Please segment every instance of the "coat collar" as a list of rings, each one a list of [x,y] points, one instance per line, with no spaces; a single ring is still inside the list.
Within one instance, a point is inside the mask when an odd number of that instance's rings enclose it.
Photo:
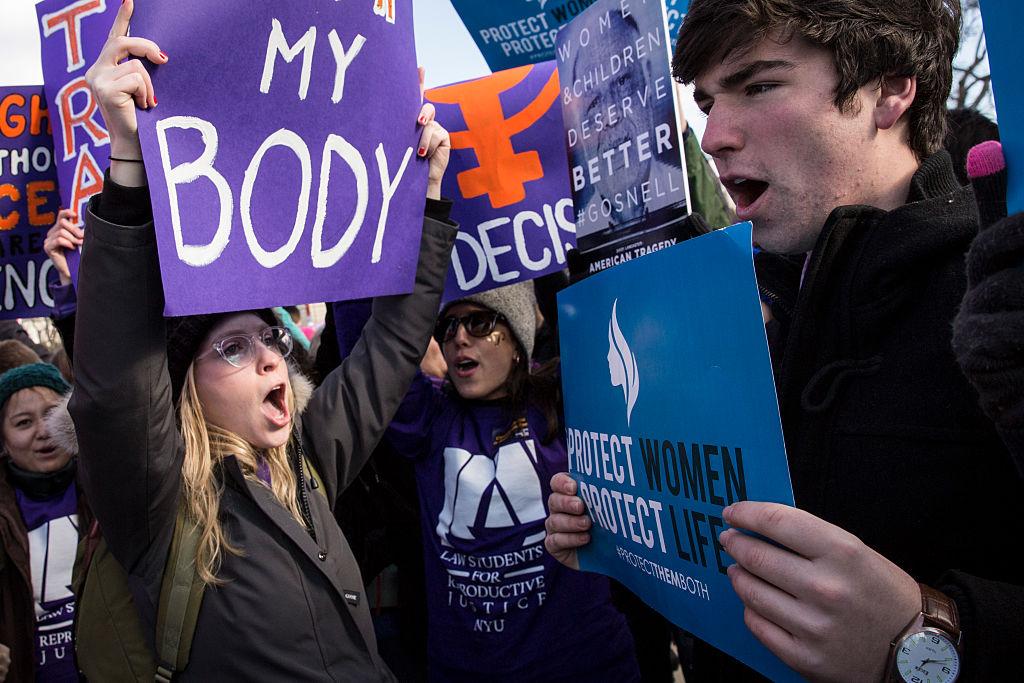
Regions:
[[[836,208],[827,220],[811,257],[802,289],[832,291],[836,287],[844,288],[847,302],[851,308],[872,307],[899,294],[908,278],[953,250],[964,251],[977,232],[977,213],[971,188],[959,186],[948,152],[941,151],[925,160],[912,178],[906,204],[888,212],[870,206],[849,206]]]
[[[916,296],[915,282],[920,282],[937,262],[948,260],[950,253],[964,253],[978,228],[977,212],[971,189],[958,185],[948,152],[942,151],[926,159],[911,180],[907,203],[889,212],[870,206],[839,206],[830,215],[811,254],[804,280],[796,299],[778,382],[783,406],[796,399],[813,368],[806,366],[808,349],[822,345],[824,335],[833,340],[828,345],[836,359],[869,359],[880,335],[885,335],[892,317],[898,315],[908,297]]]

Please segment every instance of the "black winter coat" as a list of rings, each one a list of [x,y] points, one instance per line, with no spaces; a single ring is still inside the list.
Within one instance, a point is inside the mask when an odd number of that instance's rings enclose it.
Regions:
[[[946,151],[928,158],[913,178],[907,204],[890,212],[864,206],[839,207],[829,216],[812,253],[800,286],[800,269],[768,255],[759,258],[759,285],[780,321],[775,331],[776,380],[796,505],[852,533],[917,579],[950,595],[957,603],[963,631],[962,682],[1004,680],[1019,677],[1019,651],[1024,639],[1024,574],[1012,550],[1015,539],[1024,538],[1024,485],[991,421],[980,411],[977,395],[958,367],[951,345],[952,322],[965,291],[964,255],[979,226],[972,191],[959,186]],[[758,678],[732,661],[699,647],[696,681]],[[786,292],[799,292],[795,302]]]
[[[175,680],[299,680],[348,681],[393,680],[378,654],[362,579],[351,551],[333,516],[333,509],[340,492],[354,479],[394,414],[419,364],[433,326],[456,229],[451,223],[427,218],[424,227],[414,293],[376,300],[372,317],[352,355],[315,390],[299,425],[304,448],[325,482],[326,497],[306,488],[316,540],[273,498],[267,487],[244,478],[234,458],[225,458],[220,518],[230,543],[244,551],[242,556],[223,553],[220,575],[227,583],[205,591],[187,669]],[[119,187],[108,181],[101,196],[91,202],[81,275],[74,361],[76,382],[69,409],[78,433],[84,484],[112,553],[126,569],[135,603],[151,637],[155,630],[155,611],[179,501],[184,444],[176,425],[166,361],[163,297],[147,192]],[[125,221],[121,226],[103,218],[115,216]]]

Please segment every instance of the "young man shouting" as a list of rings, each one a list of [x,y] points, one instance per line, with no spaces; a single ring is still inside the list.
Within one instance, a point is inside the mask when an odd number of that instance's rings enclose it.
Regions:
[[[771,297],[778,392],[797,507],[745,501],[727,508],[721,542],[736,564],[728,571],[745,607],[745,624],[774,654],[811,679],[860,681],[997,680],[1015,667],[1024,637],[1024,586],[1010,555],[1024,528],[1024,483],[958,367],[950,345],[951,323],[965,289],[964,254],[979,226],[972,192],[958,184],[948,155],[941,150],[952,61],[959,40],[960,10],[956,0],[693,0],[680,32],[673,67],[679,81],[696,84],[695,99],[708,118],[702,146],[713,157],[742,219],[753,221],[755,241],[767,252],[759,282],[778,273],[772,262],[798,253],[804,266],[795,270],[790,297]],[[576,565],[575,549],[589,541],[589,520],[567,474],[554,479],[546,547],[563,562]],[[697,680],[737,680],[755,675],[698,647]],[[774,545],[735,529],[751,530],[778,543]]]

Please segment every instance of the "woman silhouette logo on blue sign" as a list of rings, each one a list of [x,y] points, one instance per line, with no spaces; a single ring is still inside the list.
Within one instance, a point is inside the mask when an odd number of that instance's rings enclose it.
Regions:
[[[627,414],[627,427],[629,424],[632,411],[638,397],[640,380],[636,361],[624,336],[617,321],[617,298],[613,302],[612,312],[608,330],[609,350],[607,358],[612,386],[622,386]]]

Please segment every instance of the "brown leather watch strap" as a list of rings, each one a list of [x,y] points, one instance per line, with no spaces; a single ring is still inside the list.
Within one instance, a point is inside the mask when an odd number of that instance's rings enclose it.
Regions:
[[[954,645],[959,651],[960,635],[960,623],[956,604],[946,595],[924,584],[919,584],[922,597],[921,611],[890,644],[892,648],[882,681],[892,683],[903,683],[903,679],[896,667],[897,650],[903,639],[925,627],[936,628],[948,634]]]
[[[922,596],[922,614],[924,618],[924,626],[931,626],[947,632],[952,638],[954,645],[958,644],[960,637],[960,625],[957,607],[953,601],[946,595],[924,584],[919,584]]]

